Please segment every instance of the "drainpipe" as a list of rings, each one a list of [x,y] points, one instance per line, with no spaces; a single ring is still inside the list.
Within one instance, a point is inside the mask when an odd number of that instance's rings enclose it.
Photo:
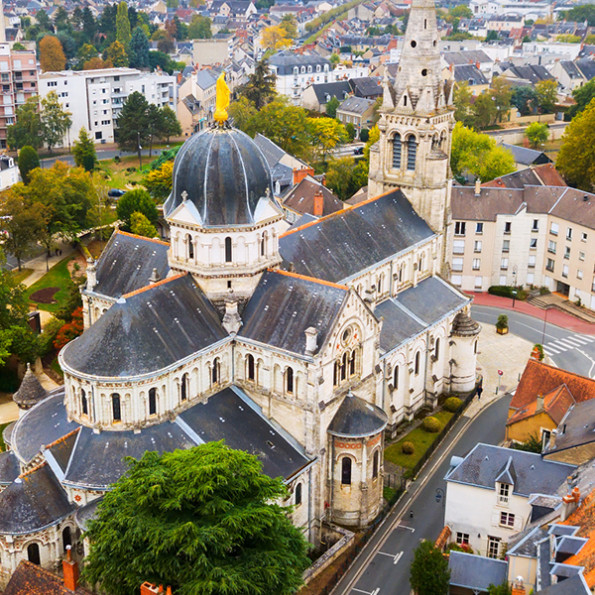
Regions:
[[[312,467],[310,467],[308,471],[308,480],[309,484],[308,489],[308,531],[309,541],[312,542],[312,533],[311,522],[312,516],[311,512],[312,508]]]
[[[334,505],[334,478],[335,456],[335,446],[334,439],[335,438],[331,437],[332,442],[331,457],[330,461],[331,481],[331,489],[329,507],[331,511],[331,519],[332,517],[332,512]]]

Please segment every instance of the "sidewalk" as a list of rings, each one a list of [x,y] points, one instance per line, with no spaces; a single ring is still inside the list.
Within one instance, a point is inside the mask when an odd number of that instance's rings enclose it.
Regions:
[[[552,309],[544,310],[523,301],[516,300],[514,310],[512,307],[512,301],[510,298],[495,296],[485,292],[466,292],[473,296],[475,305],[495,307],[504,310],[512,310],[544,320],[547,315],[547,323],[551,324],[583,334],[595,335],[595,324],[590,323],[566,313],[553,308]]]
[[[55,265],[65,258],[72,255],[77,250],[70,245],[70,243],[65,242],[61,242],[56,245],[62,252],[62,254],[57,256],[54,251],[48,260],[45,253],[37,257],[22,264],[23,268],[33,269],[33,271],[22,283],[27,287],[31,286],[48,272],[48,268],[50,269]]]

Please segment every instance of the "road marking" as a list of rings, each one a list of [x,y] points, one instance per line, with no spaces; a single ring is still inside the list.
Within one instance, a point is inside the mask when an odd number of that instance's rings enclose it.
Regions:
[[[395,528],[400,528],[411,531],[413,533],[415,532],[415,528],[410,527],[403,525],[402,525],[399,523],[398,522],[395,526]]]
[[[545,345],[544,348],[545,353],[549,355],[552,354],[558,354],[561,352],[556,349],[552,347],[549,345]]]
[[[393,554],[380,551],[376,553],[379,554],[387,556],[394,559],[396,556]]]
[[[398,563],[402,556],[404,552],[402,551],[398,553],[394,558],[393,564],[395,565]]]
[[[571,339],[567,338],[562,338],[557,341],[557,342],[569,348],[569,349],[573,349],[580,345],[573,343]]]
[[[359,592],[357,593],[362,593],[366,595],[378,595],[379,591],[380,593],[380,588],[373,589],[375,590],[371,592],[361,590],[354,587],[352,587],[352,591]]]
[[[589,335],[581,335],[575,334],[574,337],[576,337],[576,338],[590,343],[591,342],[595,341],[595,338]]]
[[[588,373],[587,372],[587,376],[591,378],[595,378],[595,373],[594,375],[593,371],[595,367],[595,360],[584,352],[583,350],[579,349],[576,350],[580,353],[591,362],[591,366]]]

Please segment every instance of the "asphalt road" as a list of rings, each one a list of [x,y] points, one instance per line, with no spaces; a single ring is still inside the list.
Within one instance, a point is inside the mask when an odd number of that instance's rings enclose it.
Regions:
[[[588,377],[595,378],[595,336],[576,333],[549,323],[518,312],[506,310],[509,320],[509,331],[533,343],[543,344],[545,351],[557,366]],[[479,322],[495,324],[498,315],[502,313],[501,309],[485,306],[472,306],[472,317]]]

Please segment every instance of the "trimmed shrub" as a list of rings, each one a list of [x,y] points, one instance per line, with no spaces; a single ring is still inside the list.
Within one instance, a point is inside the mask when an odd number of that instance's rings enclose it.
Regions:
[[[432,416],[428,416],[430,417],[425,418],[422,424],[423,429],[427,432],[432,433],[436,433],[440,431],[441,425],[438,419]]]
[[[500,314],[502,315],[499,315],[495,326],[496,326],[497,329],[501,329],[508,328],[508,316],[504,314]]]
[[[404,441],[401,447],[402,452],[409,455],[414,453],[415,451],[415,447],[413,443],[409,441]]]
[[[454,397],[449,397],[445,402],[443,406],[443,408],[447,411],[454,413],[455,412],[461,407],[462,401],[460,398],[456,397],[452,396]]]
[[[513,296],[512,291],[516,289],[516,300],[525,300],[527,297],[527,293],[524,289],[510,286],[495,285],[488,288],[488,293],[494,295],[511,298],[512,300]]]

